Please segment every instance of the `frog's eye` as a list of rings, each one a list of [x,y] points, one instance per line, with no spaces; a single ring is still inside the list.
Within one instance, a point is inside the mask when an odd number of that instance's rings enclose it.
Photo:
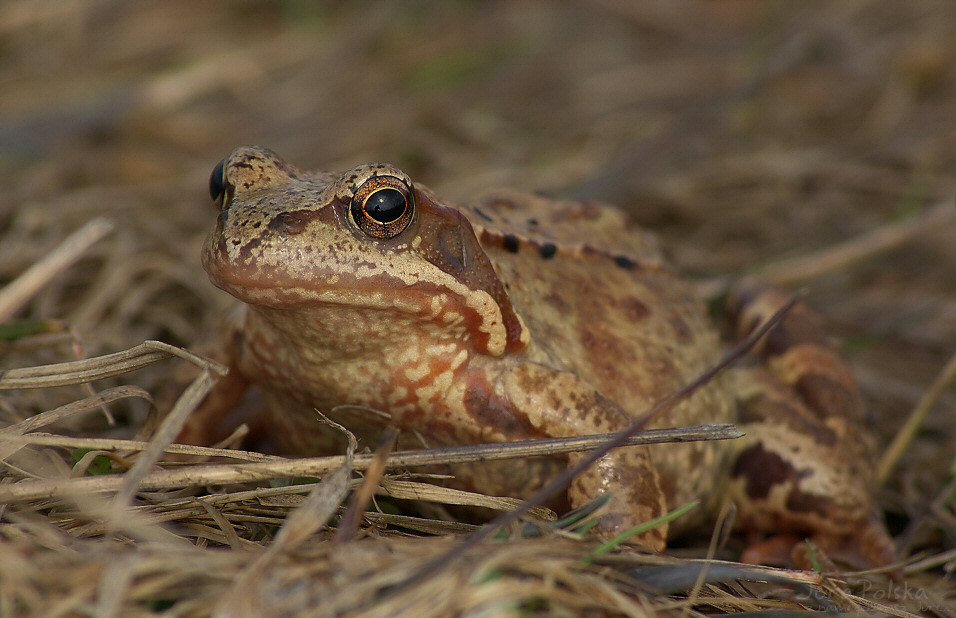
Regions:
[[[415,209],[413,193],[408,185],[402,180],[393,176],[372,176],[356,190],[351,202],[350,212],[353,223],[366,234],[374,238],[383,239],[393,238],[406,229],[412,218]]]
[[[209,190],[211,198],[214,202],[218,203],[223,199],[226,192],[227,184],[225,178],[225,159],[217,164],[211,174],[209,182]]]

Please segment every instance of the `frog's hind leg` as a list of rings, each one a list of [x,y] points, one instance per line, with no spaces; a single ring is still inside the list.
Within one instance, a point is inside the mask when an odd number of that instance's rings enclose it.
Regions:
[[[761,341],[754,353],[760,364],[735,370],[732,376],[738,397],[741,428],[745,433],[733,467],[730,493],[739,508],[742,526],[767,532],[808,534],[830,556],[861,567],[881,566],[894,561],[893,545],[881,521],[875,516],[873,503],[875,446],[866,425],[864,400],[852,375],[828,339],[820,317],[800,302],[783,318],[782,322]],[[749,279],[733,289],[730,302],[741,337],[763,323],[790,299],[788,294]]]

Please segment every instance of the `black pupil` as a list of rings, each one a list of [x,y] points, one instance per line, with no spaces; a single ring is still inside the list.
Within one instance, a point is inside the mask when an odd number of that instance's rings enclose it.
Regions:
[[[365,201],[363,209],[367,215],[379,223],[386,224],[395,221],[405,212],[407,205],[406,199],[402,192],[392,188],[384,188],[376,191],[369,196]]]

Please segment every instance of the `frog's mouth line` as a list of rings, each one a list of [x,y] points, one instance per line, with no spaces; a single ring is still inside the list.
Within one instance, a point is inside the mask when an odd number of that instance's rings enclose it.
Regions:
[[[390,315],[401,315],[413,322],[434,324],[440,328],[470,333],[477,349],[497,357],[510,345],[519,349],[526,344],[526,331],[518,321],[517,336],[511,337],[498,304],[492,296],[483,290],[472,290],[452,278],[448,285],[424,281],[408,283],[396,276],[380,273],[373,278],[347,280],[344,275],[313,276],[303,280],[266,275],[259,270],[239,269],[204,256],[204,265],[213,284],[254,308],[320,311],[326,306],[330,312],[367,311],[381,312],[384,321]]]
[[[299,279],[273,272],[265,273],[258,268],[238,267],[234,264],[221,262],[215,257],[204,253],[204,266],[212,283],[241,301],[251,305],[275,308],[302,306],[352,307],[357,309],[380,310],[412,315],[427,321],[432,321],[451,311],[477,314],[476,309],[455,300],[480,296],[486,297],[485,307],[494,300],[486,293],[467,290],[467,297],[438,284],[422,281],[407,283],[399,278],[385,273],[379,273],[364,279],[352,277],[338,273],[318,274]]]

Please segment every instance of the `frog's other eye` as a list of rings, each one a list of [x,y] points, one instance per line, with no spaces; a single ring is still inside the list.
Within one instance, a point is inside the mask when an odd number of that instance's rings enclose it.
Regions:
[[[212,200],[218,204],[223,200],[226,192],[227,184],[225,178],[224,158],[215,167],[211,174],[209,182],[209,190]]]
[[[411,188],[402,180],[393,176],[372,176],[356,190],[351,202],[350,212],[353,223],[367,235],[379,239],[391,239],[406,229],[414,214],[415,204]]]

